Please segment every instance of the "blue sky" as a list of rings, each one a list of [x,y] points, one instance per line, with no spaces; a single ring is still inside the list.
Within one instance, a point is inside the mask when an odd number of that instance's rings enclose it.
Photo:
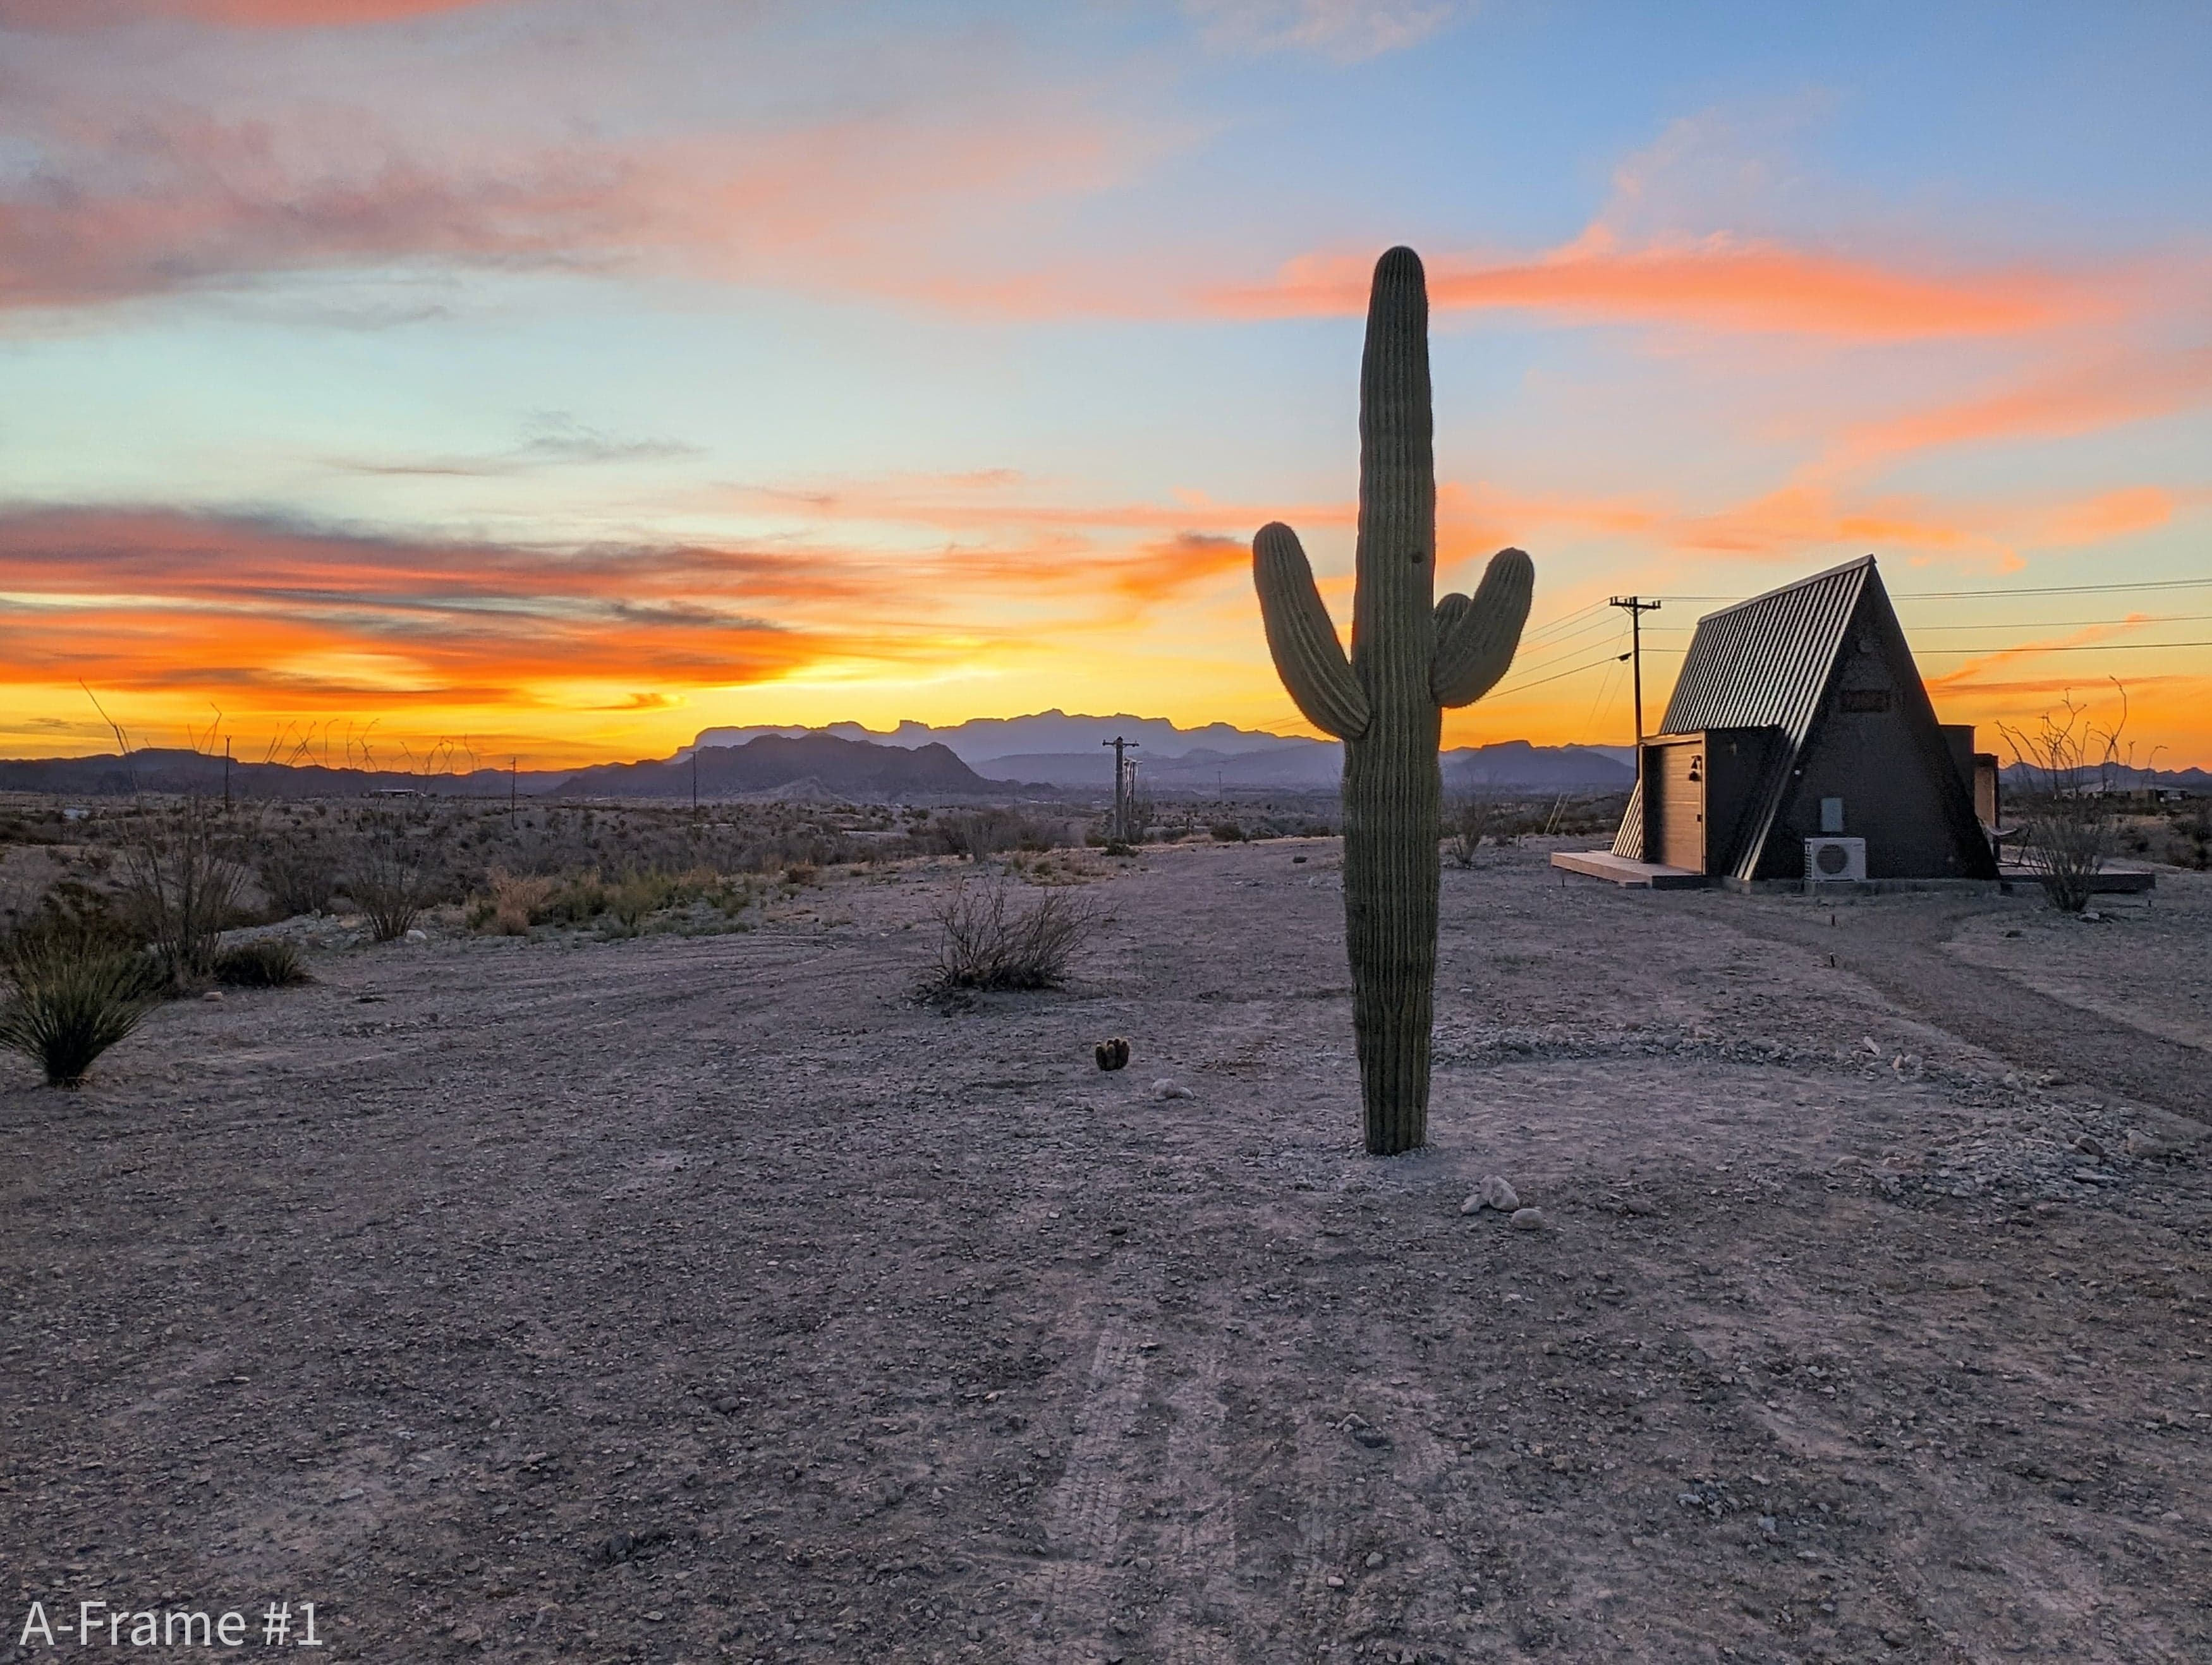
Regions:
[[[2212,587],[2038,592],[2212,578],[2212,248],[2207,247],[2212,14],[2198,5],[1771,8],[1278,0],[1039,6],[726,4],[720,0],[0,0],[0,667],[13,691],[0,744],[17,752],[82,750],[102,735],[78,681],[153,740],[221,720],[241,738],[370,720],[421,745],[459,732],[546,760],[659,751],[718,722],[955,720],[1062,705],[1297,728],[1264,655],[1243,551],[1262,520],[1291,519],[1346,615],[1363,274],[1383,246],[1409,241],[1430,264],[1446,582],[1509,541],[1536,556],[1539,600],[1521,665],[1453,738],[1625,740],[1628,705],[1600,605],[1609,592],[1741,596],[1870,550],[1881,558],[1947,719],[2026,724],[2067,692],[2129,685],[2132,735],[2170,760],[2212,761]],[[1654,707],[1700,601],[1677,600],[1656,620]]]

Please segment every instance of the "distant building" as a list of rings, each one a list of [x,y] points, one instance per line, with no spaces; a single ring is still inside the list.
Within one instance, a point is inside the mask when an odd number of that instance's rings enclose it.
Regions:
[[[1698,623],[1659,732],[1641,740],[1641,775],[1611,850],[1615,860],[1653,865],[1724,884],[1831,878],[1909,879],[1998,878],[1990,835],[1999,817],[1996,758],[1975,752],[1972,726],[1940,725],[1871,556],[1708,615]]]

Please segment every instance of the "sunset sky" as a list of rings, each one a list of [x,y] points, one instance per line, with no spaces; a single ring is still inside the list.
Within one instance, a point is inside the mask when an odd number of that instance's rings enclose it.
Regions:
[[[1054,707],[1306,732],[1269,667],[1249,575],[1254,530],[1289,520],[1348,622],[1361,312],[1374,255],[1409,242],[1431,272],[1444,584],[1467,588],[1499,544],[1528,549],[1539,574],[1528,641],[1498,694],[1447,720],[1447,740],[1627,743],[1625,592],[1654,595],[1646,703],[1656,716],[1698,612],[1863,553],[1877,554],[1945,720],[2026,724],[2072,689],[2110,715],[2124,682],[2138,762],[2212,764],[2212,6],[2177,3],[1599,5],[1562,0],[0,0],[0,754],[66,755],[112,745],[93,697],[142,744],[364,734],[383,767],[455,741],[502,763],[665,755],[705,726],[1001,716]]]

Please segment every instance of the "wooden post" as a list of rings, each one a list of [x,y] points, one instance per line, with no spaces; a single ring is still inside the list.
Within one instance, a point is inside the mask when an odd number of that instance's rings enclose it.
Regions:
[[[1115,752],[1112,840],[1124,844],[1129,841],[1128,813],[1129,810],[1128,771],[1125,753],[1139,748],[1139,744],[1118,736],[1103,742],[1101,745],[1110,745]]]

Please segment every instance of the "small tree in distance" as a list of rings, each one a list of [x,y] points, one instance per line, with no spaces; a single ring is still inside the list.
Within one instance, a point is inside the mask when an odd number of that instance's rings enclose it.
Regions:
[[[2042,713],[2036,730],[2026,733],[2002,723],[1998,726],[2027,777],[2024,850],[2027,866],[2039,876],[2054,906],[2067,913],[2081,913],[2093,894],[2094,880],[2115,843],[2114,794],[2127,767],[2123,746],[2128,713],[2126,690],[2114,678],[2121,705],[2118,720],[2107,728],[2097,726],[2087,706],[2076,704],[2069,690],[2058,710]]]

